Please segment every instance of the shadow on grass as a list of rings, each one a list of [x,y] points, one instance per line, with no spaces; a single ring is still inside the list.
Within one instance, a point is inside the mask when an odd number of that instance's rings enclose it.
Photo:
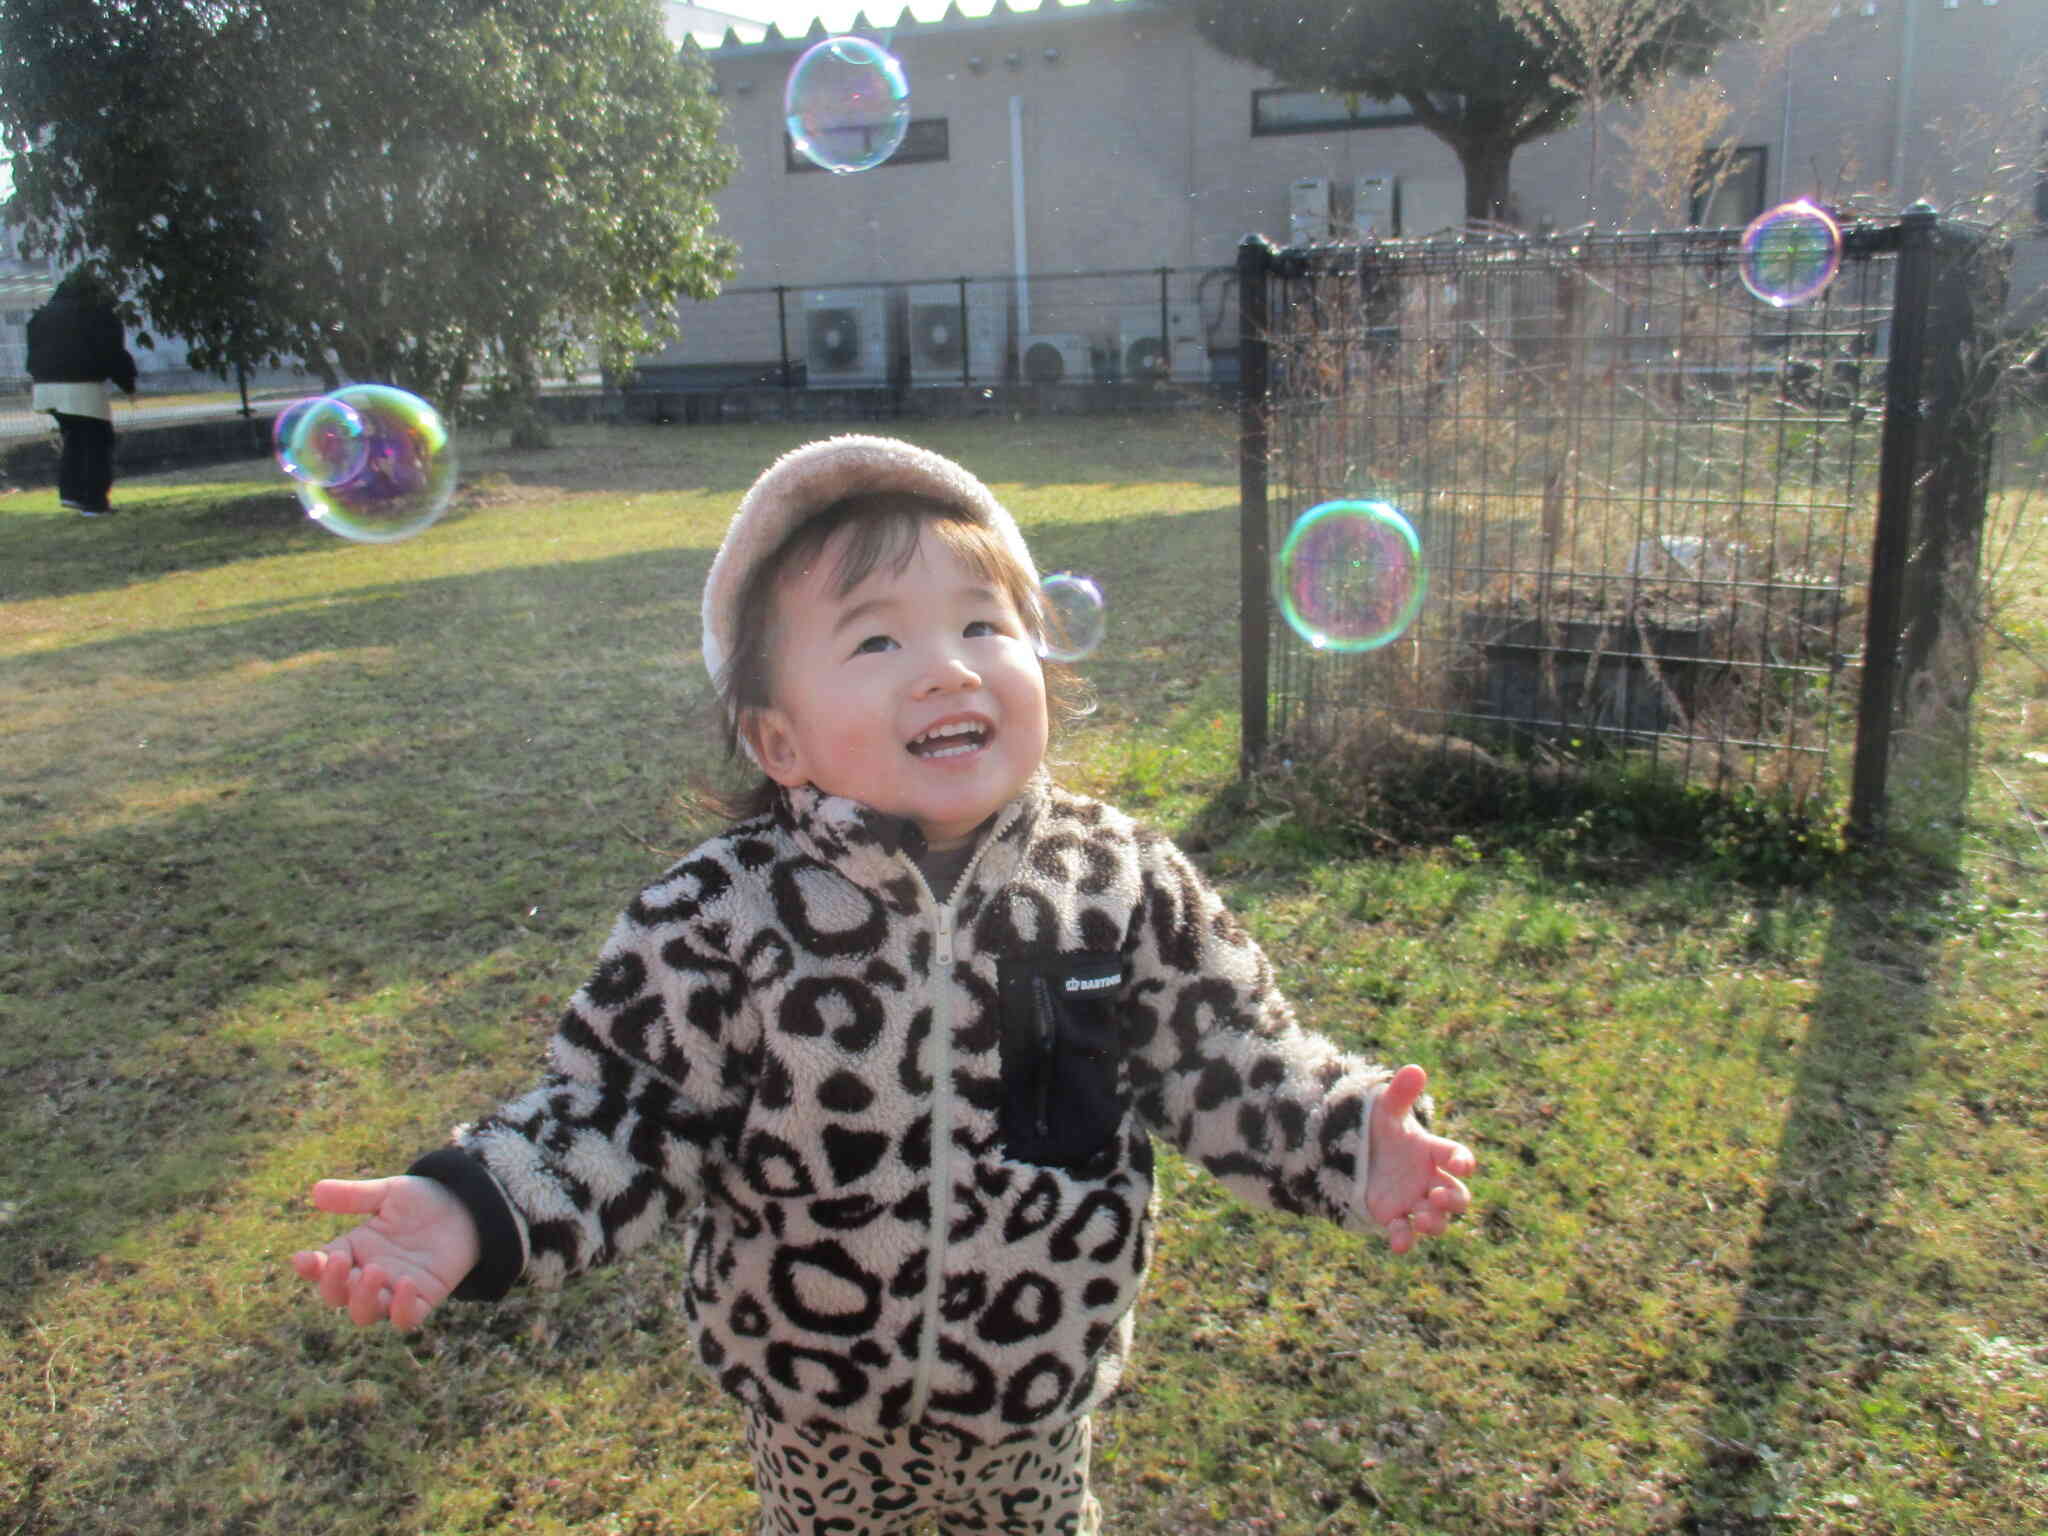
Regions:
[[[526,454],[485,445],[463,463],[463,489],[443,524],[459,521],[485,480],[544,486],[567,494],[694,493],[738,497],[776,456],[802,444],[852,431],[897,437],[954,457],[989,483],[1030,487],[1184,480],[1234,486],[1235,466],[1225,454],[1235,438],[1205,438],[1199,429],[1209,413],[1090,418],[1036,418],[1020,422],[901,419],[876,423],[802,422],[671,429],[622,426],[564,439],[560,449]],[[0,518],[0,602],[59,597],[120,587],[174,572],[198,570],[332,544],[285,487],[223,497],[217,485],[157,482],[142,478],[116,490],[117,517],[90,521],[71,514]],[[273,473],[265,460],[218,466],[219,481],[249,481]]]
[[[332,544],[332,537],[314,525],[290,493],[265,491],[225,497],[211,487],[160,494],[148,501],[123,501],[118,490],[113,501],[121,510],[112,518],[86,519],[67,513],[45,519],[31,516],[0,519],[0,602],[58,598],[120,588],[177,572],[202,570]],[[252,478],[262,470],[224,465],[221,473]]]
[[[1772,1181],[1749,1253],[1738,1314],[1711,1376],[1703,1461],[1690,1492],[1684,1529],[1706,1536],[1756,1536],[1782,1527],[1794,1497],[1815,1492],[1796,1485],[1797,1452],[1814,1412],[1809,1402],[1824,1378],[1865,1385],[1883,1375],[1899,1353],[1917,1353],[1925,1342],[1901,1336],[1912,1325],[1888,1313],[1882,1292],[1898,1283],[1905,1236],[1883,1219],[1893,1184],[1892,1146],[1942,1000],[1933,927],[1916,922],[1914,892],[1902,889],[1889,909],[1843,897],[1829,930],[1813,1009],[1778,1142]]]
[[[0,875],[0,1041],[0,1203],[0,1330],[32,1306],[36,1280],[88,1261],[111,1242],[231,1183],[246,1156],[275,1141],[328,1072],[316,1052],[263,1037],[266,1017],[357,1002],[386,988],[431,987],[495,951],[534,956],[528,967],[587,963],[619,905],[695,834],[669,825],[677,782],[708,770],[714,753],[688,733],[702,683],[688,671],[707,551],[689,550],[411,583],[344,594],[331,606],[255,612],[194,629],[104,640],[9,663],[24,698],[61,714],[18,735],[6,770],[7,858]],[[159,742],[143,752],[123,697]]]

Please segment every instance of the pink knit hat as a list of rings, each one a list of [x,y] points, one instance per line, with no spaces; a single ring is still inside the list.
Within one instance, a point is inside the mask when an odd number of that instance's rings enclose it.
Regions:
[[[732,651],[738,629],[737,598],[752,570],[804,522],[849,495],[882,491],[910,492],[955,506],[993,531],[1035,586],[1038,574],[1015,520],[978,478],[948,458],[900,440],[864,435],[843,435],[805,445],[783,455],[763,472],[741,500],[711,566],[702,600],[702,648],[704,663],[716,688]]]

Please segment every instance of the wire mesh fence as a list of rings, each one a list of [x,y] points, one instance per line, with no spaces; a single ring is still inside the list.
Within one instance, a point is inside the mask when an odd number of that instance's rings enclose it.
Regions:
[[[1506,752],[1539,762],[1636,753],[1717,790],[1743,785],[1806,808],[1851,779],[1870,628],[1876,511],[1902,459],[1938,464],[1958,400],[1897,399],[1901,362],[1922,363],[1924,314],[1911,325],[1912,359],[1900,357],[1901,254],[1936,247],[1931,213],[1920,222],[1847,228],[1840,274],[1816,300],[1783,309],[1760,302],[1741,283],[1737,231],[1494,238],[1280,251],[1249,241],[1241,252],[1245,418],[1246,711],[1248,760],[1276,750],[1370,756],[1396,746],[1468,758]],[[1341,655],[1297,635],[1263,587],[1271,556],[1303,512],[1340,497],[1392,503],[1414,524],[1428,577],[1427,601],[1396,642]],[[1905,516],[1918,478],[1890,488]]]

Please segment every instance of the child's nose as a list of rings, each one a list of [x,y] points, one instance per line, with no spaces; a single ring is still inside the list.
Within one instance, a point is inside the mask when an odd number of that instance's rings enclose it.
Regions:
[[[925,671],[918,684],[917,694],[920,698],[943,692],[972,690],[981,686],[981,679],[962,657],[952,654],[945,654],[935,658]]]

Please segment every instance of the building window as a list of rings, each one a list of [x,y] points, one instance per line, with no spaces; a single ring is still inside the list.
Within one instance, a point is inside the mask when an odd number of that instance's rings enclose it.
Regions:
[[[1253,136],[1346,131],[1353,129],[1410,126],[1418,121],[1403,103],[1377,102],[1358,94],[1306,89],[1269,88],[1252,91],[1251,118]]]
[[[1764,210],[1767,150],[1764,146],[1743,146],[1710,151],[1703,157],[1695,177],[1695,187],[1690,210],[1690,222],[1698,228],[1744,227]]]
[[[949,159],[949,131],[946,117],[911,119],[902,142],[893,154],[874,169]],[[824,171],[823,167],[797,151],[792,140],[785,130],[784,136],[786,172],[796,173]]]

